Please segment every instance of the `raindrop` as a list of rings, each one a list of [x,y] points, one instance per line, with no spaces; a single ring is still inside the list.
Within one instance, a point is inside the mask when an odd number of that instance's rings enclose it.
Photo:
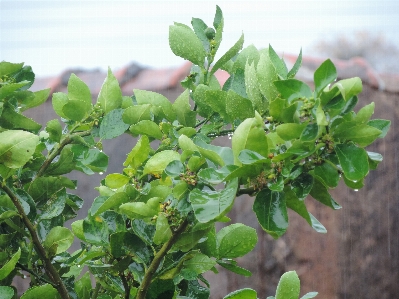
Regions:
[[[228,139],[232,139],[233,134],[232,133],[228,133]]]
[[[103,175],[103,172],[99,172],[99,175]]]
[[[80,266],[82,265],[77,265],[78,268],[82,267]]]
[[[354,189],[355,192],[358,192],[358,189]]]
[[[23,275],[23,279],[26,279],[28,277],[25,275]]]
[[[342,174],[339,174],[339,178],[343,177],[342,176]]]

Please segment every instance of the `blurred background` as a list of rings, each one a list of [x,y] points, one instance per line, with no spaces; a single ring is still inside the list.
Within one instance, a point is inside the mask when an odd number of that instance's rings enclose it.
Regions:
[[[51,92],[66,92],[68,79],[72,71],[89,85],[94,101],[106,75],[108,65],[114,71],[124,95],[131,95],[133,88],[152,90],[163,94],[173,101],[183,90],[179,83],[190,72],[190,64],[172,54],[168,44],[168,28],[174,21],[189,24],[192,17],[202,18],[208,25],[212,25],[216,3],[224,12],[225,29],[219,55],[228,50],[244,31],[245,46],[252,44],[259,48],[266,47],[270,44],[292,65],[302,47],[304,58],[298,79],[312,85],[314,70],[328,57],[332,58],[337,68],[339,79],[359,76],[364,84],[357,109],[373,101],[377,103],[374,118],[390,119],[392,124],[389,134],[366,150],[382,153],[385,159],[368,177],[363,188],[356,192],[341,184],[333,193],[333,198],[344,207],[336,212],[309,199],[309,210],[328,230],[328,234],[317,234],[297,215],[290,213],[290,227],[283,237],[275,241],[260,229],[251,208],[253,199],[242,196],[237,198],[235,206],[229,215],[234,222],[241,222],[256,228],[259,238],[256,248],[244,258],[239,259],[239,265],[252,271],[253,277],[246,278],[221,270],[219,275],[208,273],[205,278],[210,279],[212,299],[219,299],[235,289],[250,287],[258,291],[259,298],[273,295],[280,275],[286,271],[296,270],[300,276],[303,294],[310,291],[319,291],[318,298],[335,299],[387,299],[398,298],[399,290],[399,139],[397,135],[399,117],[399,0],[348,0],[322,1],[318,0],[242,1],[151,1],[89,1],[40,1],[0,0],[0,60],[30,64],[37,75],[33,90],[51,87]],[[104,150],[110,157],[109,173],[120,172],[122,163],[136,141],[129,136],[120,136],[118,140],[104,143]],[[106,174],[88,177],[76,172],[74,177],[79,183],[77,194],[85,200],[84,209],[78,217],[83,218],[98,192],[93,189]],[[48,120],[55,118],[50,99],[45,105],[28,111],[27,115],[45,125]],[[20,291],[26,290],[29,280],[15,281]],[[219,145],[230,146],[231,140],[219,139]],[[216,72],[222,84],[226,79],[225,74]]]
[[[364,55],[379,68],[385,68],[390,71],[399,71],[398,65],[386,62],[393,56],[398,57],[399,37],[399,0],[343,0],[325,1],[313,0],[245,1],[223,0],[213,1],[203,0],[177,1],[95,0],[52,0],[48,1],[34,0],[1,0],[0,5],[0,59],[13,62],[24,62],[32,67],[38,77],[58,74],[67,68],[76,67],[105,69],[109,66],[115,71],[133,60],[141,65],[157,68],[180,65],[183,61],[169,50],[168,39],[168,28],[174,21],[189,24],[192,17],[202,18],[208,25],[212,24],[216,4],[220,6],[225,16],[225,30],[221,46],[220,53],[227,51],[238,39],[243,31],[245,36],[244,47],[253,43],[257,48],[266,47],[270,43],[278,52],[296,54],[303,48],[303,55],[335,55],[341,58],[347,58],[354,55]]]

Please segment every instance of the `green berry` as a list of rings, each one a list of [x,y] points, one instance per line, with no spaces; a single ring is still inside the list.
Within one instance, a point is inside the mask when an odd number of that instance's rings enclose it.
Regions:
[[[213,28],[209,27],[205,29],[204,32],[205,34],[208,39],[209,40],[210,40],[214,39],[215,35],[215,30]]]

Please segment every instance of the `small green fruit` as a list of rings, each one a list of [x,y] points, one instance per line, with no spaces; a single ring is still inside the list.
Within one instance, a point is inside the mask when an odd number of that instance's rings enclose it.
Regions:
[[[210,40],[214,39],[215,35],[215,30],[213,28],[209,27],[205,29],[204,32],[207,38]]]

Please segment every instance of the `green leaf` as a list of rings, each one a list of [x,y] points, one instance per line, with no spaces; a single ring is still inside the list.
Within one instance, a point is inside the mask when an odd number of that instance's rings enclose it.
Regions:
[[[159,245],[166,242],[168,240],[169,240],[172,235],[172,232],[169,225],[168,220],[164,214],[163,213],[159,213],[156,222],[156,229],[153,241],[156,245]]]
[[[235,58],[231,74],[232,73],[236,73],[234,72],[238,69],[245,70],[246,64],[254,66],[258,63],[260,56],[258,49],[253,45],[252,44],[242,50]]]
[[[276,239],[284,234],[288,227],[288,217],[286,205],[284,198],[284,193],[280,192],[272,191],[268,189],[264,189],[258,193],[256,197],[253,205],[253,209],[262,228],[269,234]]]
[[[334,65],[330,59],[328,59],[322,63],[316,70],[314,74],[315,90],[316,94],[319,95],[324,89],[326,87],[331,83],[335,81],[337,77],[337,73],[336,69]]]
[[[75,282],[74,290],[78,296],[79,299],[90,299],[91,295],[90,294],[92,289],[90,276],[89,272],[86,272],[80,279]]]
[[[230,293],[222,299],[257,299],[257,293],[255,290],[247,288],[244,288]]]
[[[320,165],[316,165],[315,169],[314,170],[314,175],[318,176],[325,185],[329,187],[334,188],[338,186],[339,180],[340,179],[338,171],[335,166],[327,162],[325,162]]]
[[[390,127],[392,121],[380,119],[374,119],[369,121],[368,120],[367,125],[376,128],[381,131],[381,134],[377,137],[380,138],[384,138],[386,135]]]
[[[67,198],[67,194],[66,193],[65,188],[64,188],[59,191],[51,196],[46,202],[41,209],[42,213],[39,215],[39,219],[42,220],[47,219],[51,219],[58,216],[63,212]]]
[[[359,77],[355,77],[353,78],[341,80],[333,85],[338,87],[342,95],[346,101],[350,99],[352,97],[359,94],[362,90],[362,83],[360,78]]]
[[[141,105],[137,105],[131,106],[125,109],[123,113],[122,118],[123,122],[129,124],[135,124],[143,120],[151,120],[151,105],[149,104],[143,104]]]
[[[54,119],[47,122],[46,129],[46,130],[49,134],[49,138],[53,141],[56,142],[60,142],[62,135],[62,128],[60,123],[58,119]]]
[[[300,281],[298,276],[296,272],[294,271],[290,271],[285,273],[281,276],[281,277],[277,287],[275,299],[298,299],[300,291]]]
[[[334,130],[333,134],[334,138],[338,138],[342,141],[345,140],[352,141],[358,144],[359,146],[364,147],[370,144],[376,140],[382,133],[380,130],[374,127],[363,124],[356,125],[356,123],[352,122],[343,122]]]
[[[169,26],[169,45],[172,51],[175,55],[183,58],[184,59],[188,60],[201,67],[203,67],[206,54],[202,43],[191,28],[182,24],[176,23],[173,25]]]
[[[96,216],[102,213],[111,209],[118,208],[122,204],[129,202],[129,198],[126,193],[122,192],[119,192],[112,195],[101,204],[93,215],[94,216]]]
[[[119,207],[119,211],[132,219],[148,219],[158,214],[160,210],[160,208],[161,198],[157,197],[154,197],[149,199],[146,203],[142,202],[131,202],[123,204]]]
[[[0,132],[0,139],[1,140],[0,147],[0,163],[4,164],[7,168],[17,168],[21,167],[27,163],[31,158],[35,151],[35,149],[39,142],[39,137],[29,132],[24,131],[20,130],[8,130],[10,131]]]
[[[122,114],[123,116],[124,110],[120,108],[119,109],[115,109],[110,111],[106,114],[101,123],[100,126],[99,134],[101,139],[111,139],[121,135],[129,128],[129,124],[124,123],[122,119]]]
[[[5,61],[1,61],[0,64],[0,77],[3,77],[4,75],[8,75],[16,72],[22,69],[24,62],[20,63],[12,63]]]
[[[203,45],[203,47],[206,53],[209,53],[210,51],[210,45],[209,40],[205,34],[205,30],[209,27],[204,23],[204,21],[198,18],[192,18],[191,23],[195,33],[197,36],[201,41]]]
[[[64,105],[69,101],[68,97],[65,93],[59,92],[55,93],[53,93],[52,100],[52,105],[54,110],[57,114],[58,115],[63,118],[65,119],[69,118],[64,114],[63,109]]]
[[[143,135],[137,142],[135,146],[127,156],[126,160],[123,164],[126,168],[126,166],[130,166],[136,169],[138,167],[146,160],[147,160],[150,150],[150,146],[149,139],[146,135]]]
[[[180,160],[180,155],[178,152],[171,150],[165,150],[157,153],[148,160],[144,167],[143,174],[161,175],[162,173],[169,163],[175,160]]]
[[[318,292],[308,292],[308,293],[301,297],[300,299],[310,299],[316,297],[318,294]]]
[[[57,226],[51,229],[43,243],[43,245],[46,250],[50,250],[50,249],[55,247],[56,245],[56,254],[58,254],[66,251],[72,244],[74,240],[74,236],[70,230],[64,227]]]
[[[239,161],[238,157],[242,150],[247,149],[254,151],[258,153],[263,156],[267,156],[268,152],[268,140],[266,135],[264,131],[264,125],[262,117],[255,111],[255,117],[244,120],[236,129],[233,135],[232,140],[232,148],[234,155],[234,164],[241,166],[241,162]]]
[[[341,206],[336,202],[334,200],[331,196],[326,187],[316,178],[315,177],[313,184],[312,189],[309,194],[315,199],[323,204],[336,210],[341,208]]]
[[[33,287],[28,289],[21,297],[21,299],[35,299],[39,298],[44,299],[53,299],[58,297],[58,292],[52,285],[48,284],[44,284],[44,285]]]
[[[80,239],[81,240],[85,241],[85,239],[83,229],[83,220],[77,220],[72,223],[71,222],[71,227],[72,231],[76,237]]]
[[[235,258],[243,256],[253,250],[258,240],[256,230],[243,224],[239,223],[234,224],[230,225],[223,228],[217,233],[218,255],[219,259],[222,258]]]
[[[25,102],[23,101],[19,101],[20,107],[21,105],[20,111],[22,112],[30,108],[36,107],[39,106],[45,102],[48,98],[50,94],[51,89],[49,87],[48,89],[40,90],[33,93],[33,100],[30,96],[28,99],[30,100]]]
[[[191,191],[189,198],[193,208],[195,216],[199,222],[206,223],[224,215],[230,210],[234,202],[236,195],[238,185],[238,181],[239,180],[235,179],[227,183],[225,189],[218,191],[204,190],[200,190],[196,188]]]
[[[246,93],[248,97],[252,102],[253,106],[258,112],[262,114],[265,110],[265,105],[259,87],[255,66],[255,61],[251,64],[247,61],[245,65],[245,83]]]
[[[275,81],[274,84],[279,93],[280,93],[282,98],[287,100],[289,104],[290,103],[294,100],[300,98],[309,98],[313,96],[312,92],[309,86],[301,81],[294,79],[286,79],[288,80],[283,80]]]
[[[226,106],[226,112],[229,117],[230,118],[234,120],[235,119],[239,119],[244,120],[248,118],[254,117],[254,109],[251,100],[245,98],[239,95],[230,89],[227,93]]]
[[[92,98],[91,93],[87,85],[79,78],[74,74],[72,73],[69,79],[67,88],[68,90],[68,97],[70,101],[78,101],[82,102],[82,108],[86,114],[89,111],[92,105]]]
[[[122,103],[122,93],[119,84],[117,80],[113,74],[110,68],[108,68],[108,73],[106,78],[102,86],[98,96],[97,103],[99,103],[106,114],[113,110],[121,107]]]
[[[83,228],[84,237],[85,241],[89,243],[94,245],[105,246],[109,243],[109,230],[107,224],[102,217],[96,216],[92,217],[89,215],[83,222],[82,228]]]
[[[14,293],[14,289],[10,287],[6,286],[0,286],[0,298],[5,299],[13,299],[15,294]]]
[[[283,59],[281,59],[269,43],[269,49],[268,47],[269,53],[269,57],[271,61],[275,68],[278,75],[281,79],[287,79],[288,71],[287,67]]]
[[[132,254],[137,256],[141,261],[146,262],[150,259],[151,253],[148,249],[146,244],[137,236],[129,232],[118,232],[110,235],[110,240],[111,254],[116,258],[123,256]]]
[[[232,263],[227,262],[224,260],[218,260],[217,263],[224,268],[230,271],[235,273],[246,277],[250,277],[252,274],[250,271],[241,267],[237,266],[235,261],[231,260]]]
[[[150,120],[143,120],[135,124],[130,126],[129,131],[134,135],[145,135],[161,140],[163,135],[163,134],[158,125],[154,122]]]
[[[0,281],[6,278],[14,269],[16,264],[19,260],[21,255],[21,248],[19,248],[17,252],[12,256],[10,260],[3,265],[0,269]]]
[[[358,112],[353,120],[358,123],[361,124],[365,123],[369,121],[371,117],[374,112],[375,105],[374,102],[371,103],[361,108]]]
[[[162,111],[161,118],[165,118],[171,122],[172,122],[176,119],[176,115],[173,109],[173,107],[169,100],[164,96],[161,94],[155,92],[143,90],[135,89],[133,91],[136,98],[137,103],[140,105],[146,104],[150,104],[154,107],[159,107]]]
[[[277,97],[278,93],[276,86],[274,85],[274,81],[278,80],[278,74],[274,66],[271,61],[269,56],[268,51],[262,51],[260,54],[260,58],[257,65],[257,73],[259,88],[261,92],[269,102],[273,101]]]
[[[130,178],[122,174],[117,173],[113,173],[106,176],[105,181],[105,185],[110,188],[112,189],[116,189],[121,187],[125,185],[129,182]]]
[[[287,141],[295,139],[299,139],[306,126],[305,122],[301,124],[293,123],[287,123],[285,124],[281,124],[276,127],[276,131],[279,137]]]
[[[346,177],[350,180],[355,181],[360,180],[366,176],[369,170],[368,159],[367,152],[363,149],[358,147],[352,143],[347,144],[339,144],[335,146],[335,150],[339,161],[343,171]]]
[[[82,101],[76,100],[69,100],[62,108],[63,115],[68,119],[70,119],[76,121],[80,121],[87,116],[87,112],[85,109],[86,104]]]
[[[104,172],[107,170],[108,162],[108,156],[102,152],[98,148],[90,149],[83,145],[77,144],[73,144],[71,149],[74,154],[74,158],[77,163],[75,167],[78,170],[90,175],[96,172]]]
[[[74,156],[74,155],[71,149],[71,146],[67,146],[62,149],[61,153],[57,162],[51,163],[46,172],[47,175],[60,175],[68,173],[75,169]]]
[[[14,92],[15,91],[25,86],[26,86],[31,82],[27,81],[21,81],[23,82],[14,83],[10,83],[4,86],[0,89],[0,99],[2,99],[8,96]]]
[[[191,108],[189,102],[189,91],[187,88],[182,94],[178,96],[178,97],[173,104],[173,109],[180,124],[187,127],[194,127],[196,124],[196,112],[191,110]]]
[[[209,77],[210,77],[227,62],[232,58],[242,49],[244,41],[244,35],[242,34],[238,41],[215,63],[210,72]]]
[[[184,264],[184,269],[186,269],[194,272],[197,274],[201,274],[211,269],[216,263],[214,260],[210,258],[206,255],[201,253],[198,253],[192,258],[184,261],[183,266]]]
[[[295,63],[290,71],[288,72],[287,77],[288,78],[294,78],[297,73],[302,63],[302,47],[300,51],[300,52],[297,59],[296,59]]]
[[[319,134],[319,127],[317,123],[312,123],[314,124],[308,124],[304,129],[301,134],[300,139],[303,142],[310,142],[314,141],[318,138]]]
[[[41,126],[41,125],[30,118],[27,117],[15,111],[9,104],[5,103],[3,109],[3,111],[0,118],[0,126],[7,129],[22,129],[36,133],[40,130]]]
[[[378,153],[372,152],[367,151],[368,158],[369,164],[370,171],[371,170],[375,170],[380,162],[383,160],[383,156],[382,155]]]

